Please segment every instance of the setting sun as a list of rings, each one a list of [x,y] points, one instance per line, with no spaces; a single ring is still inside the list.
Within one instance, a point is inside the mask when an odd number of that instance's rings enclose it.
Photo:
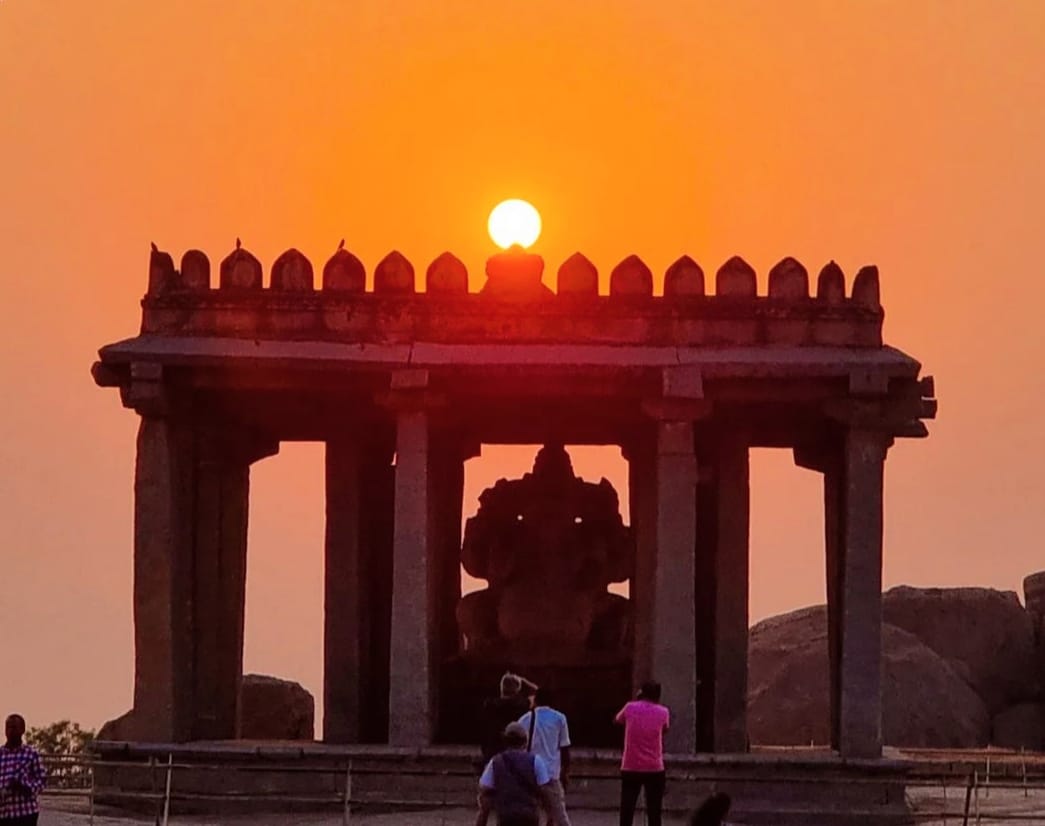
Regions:
[[[497,245],[504,249],[514,245],[529,247],[537,240],[541,231],[541,218],[536,209],[529,203],[520,199],[509,199],[498,204],[492,211],[488,220],[488,230],[491,237]]]

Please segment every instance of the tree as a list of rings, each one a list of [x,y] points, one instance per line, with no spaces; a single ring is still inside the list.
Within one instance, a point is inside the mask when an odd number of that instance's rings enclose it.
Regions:
[[[43,754],[50,755],[77,755],[82,754],[87,750],[94,738],[95,734],[94,730],[84,730],[77,723],[66,720],[60,720],[41,728],[30,728],[27,733],[26,740]]]

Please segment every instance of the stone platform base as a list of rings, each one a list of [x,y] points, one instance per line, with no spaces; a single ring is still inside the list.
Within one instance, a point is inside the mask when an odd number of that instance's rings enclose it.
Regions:
[[[171,811],[181,813],[343,808],[347,787],[353,811],[474,806],[476,787],[475,750],[467,747],[434,747],[418,750],[378,746],[326,746],[321,744],[197,743],[180,745],[100,742],[94,745],[99,763],[94,774],[97,802],[153,812],[165,790],[168,760],[171,764]],[[681,756],[668,759],[669,786],[665,804],[669,811],[690,811],[712,791],[725,791],[735,799],[730,821],[740,824],[894,824],[911,822],[904,795],[908,764],[896,760],[843,761],[833,755],[776,751],[756,754]],[[573,781],[567,794],[572,809],[616,810],[619,796],[618,753],[598,750],[575,749]]]

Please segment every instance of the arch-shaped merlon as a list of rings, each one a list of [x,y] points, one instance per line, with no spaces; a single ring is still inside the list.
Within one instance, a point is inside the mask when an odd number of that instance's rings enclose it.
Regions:
[[[705,292],[705,282],[704,273],[700,265],[687,255],[683,255],[669,266],[665,274],[664,295],[668,297],[677,296],[703,296]]]
[[[314,274],[313,267],[308,258],[295,248],[291,248],[282,253],[273,264],[271,274],[271,288],[278,291],[295,292],[310,292],[314,290]]]
[[[353,254],[344,248],[344,241],[341,241],[337,250],[325,264],[323,270],[323,282],[322,287],[324,291],[343,293],[365,293],[366,281],[365,269],[361,261]]]
[[[415,292],[415,277],[413,265],[398,251],[392,251],[381,260],[375,269],[374,282],[374,292],[386,294],[411,293]]]
[[[785,257],[772,268],[769,273],[768,294],[771,298],[787,300],[797,300],[809,298],[809,285],[808,272],[802,264],[792,257]]]
[[[238,238],[236,244],[236,249],[221,262],[219,272],[219,285],[221,289],[249,290],[262,289],[262,267],[258,259],[242,247]]]
[[[632,254],[624,259],[611,271],[610,280],[610,295],[647,297],[653,294],[653,283],[652,270],[636,255]]]
[[[446,251],[433,260],[426,270],[426,289],[428,293],[445,294],[463,294],[468,292],[468,278],[467,269],[464,263],[450,252]]]
[[[185,252],[181,260],[181,284],[184,289],[198,291],[210,289],[210,262],[206,254],[199,250],[193,249]]]
[[[757,277],[755,271],[745,260],[738,256],[733,256],[720,267],[716,274],[716,296],[732,298],[755,298],[757,294]]]
[[[149,271],[147,291],[149,295],[158,295],[180,288],[180,283],[179,273],[175,270],[172,256],[168,253],[159,250],[153,242],[151,246],[149,265]]]
[[[845,279],[844,274],[840,266],[832,260],[822,268],[818,276],[816,297],[820,301],[830,304],[839,304],[845,301]]]
[[[880,286],[878,268],[872,264],[861,268],[854,279],[851,298],[854,304],[875,309],[880,308]]]
[[[557,295],[586,296],[598,296],[598,271],[592,262],[585,256],[579,252],[575,252],[559,267],[557,275]]]

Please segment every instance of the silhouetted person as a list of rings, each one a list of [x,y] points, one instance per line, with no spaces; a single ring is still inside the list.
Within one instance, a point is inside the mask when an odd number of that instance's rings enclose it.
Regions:
[[[528,732],[520,723],[512,722],[504,729],[503,738],[506,748],[487,763],[480,777],[479,810],[475,826],[486,826],[491,809],[496,813],[499,826],[539,826],[539,812],[542,802],[547,799],[550,778],[547,765],[538,755],[526,751]]]
[[[624,747],[621,768],[620,826],[632,826],[636,806],[640,791],[644,791],[646,804],[648,826],[662,826],[662,804],[665,786],[665,772],[663,760],[663,733],[668,729],[670,720],[669,710],[659,703],[662,687],[656,681],[648,681],[642,685],[636,700],[626,704],[616,716],[614,721],[625,726]]]
[[[719,792],[709,796],[692,815],[689,822],[690,826],[723,826],[731,806],[731,799],[729,795]]]
[[[511,672],[507,672],[501,677],[499,697],[484,701],[480,716],[480,744],[482,752],[482,763],[484,767],[492,757],[504,748],[503,733],[508,723],[516,721],[531,708],[531,698],[538,688],[535,684]]]
[[[36,826],[39,814],[38,796],[44,786],[46,774],[36,749],[23,743],[26,725],[21,715],[13,714],[7,717],[5,724],[6,743],[0,748],[0,826]]]
[[[567,719],[565,715],[551,706],[551,692],[542,686],[537,689],[534,700],[534,707],[517,721],[527,732],[529,738],[527,750],[543,759],[548,767],[550,778],[546,798],[546,808],[550,826],[571,826],[565,805],[565,790],[569,783],[570,749],[571,744]]]

